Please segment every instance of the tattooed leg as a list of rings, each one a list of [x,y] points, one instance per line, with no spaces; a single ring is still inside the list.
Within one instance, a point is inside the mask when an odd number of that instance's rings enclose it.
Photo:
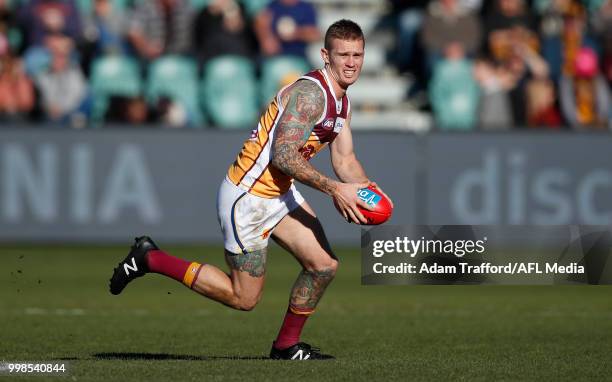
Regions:
[[[334,277],[337,265],[337,262],[332,262],[330,267],[326,267],[315,269],[303,269],[299,275],[292,289],[289,306],[278,334],[273,346],[277,349],[286,349],[298,343],[304,326],[308,318],[314,311],[326,288]]]
[[[252,277],[262,277],[265,273],[265,268],[267,253],[267,251],[264,247],[264,249],[251,252],[244,254],[234,254],[226,251],[226,261],[231,269],[241,272],[247,272]]]
[[[278,225],[273,235],[273,239],[296,258],[302,266],[302,270],[294,284],[290,297],[290,306],[298,310],[312,311],[321,298],[325,290],[334,277],[338,267],[338,261],[331,248],[321,225],[314,212],[306,201],[301,206],[289,213]]]
[[[275,349],[286,349],[298,343],[303,329],[308,318],[313,312],[325,291],[335,275],[338,268],[338,261],[335,257],[328,242],[322,227],[315,214],[306,201],[301,206],[290,213],[278,224],[273,235],[274,240],[295,257],[302,266],[302,270],[298,276],[291,291],[288,308],[274,344]]]
[[[292,289],[290,299],[290,306],[299,311],[305,312],[314,310],[325,290],[335,275],[335,269],[331,268],[310,271],[305,269],[300,273]]]
[[[229,275],[214,266],[209,264],[205,264],[198,278],[194,283],[192,289],[205,296],[235,309],[244,310],[252,310],[259,301],[264,284],[265,277],[265,266],[267,254],[267,250],[264,249],[243,254],[236,254],[225,251],[226,260],[232,272]]]

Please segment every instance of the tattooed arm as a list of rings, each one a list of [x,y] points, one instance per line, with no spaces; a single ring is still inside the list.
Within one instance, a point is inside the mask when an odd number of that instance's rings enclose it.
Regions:
[[[358,224],[368,222],[359,211],[357,205],[367,208],[366,204],[357,197],[357,190],[365,184],[343,183],[333,180],[317,171],[298,151],[304,145],[325,109],[325,98],[323,92],[313,81],[303,80],[297,82],[284,92],[282,98],[284,110],[277,126],[272,148],[272,165],[284,173],[305,184],[321,191],[331,196],[336,203],[340,212],[345,218]]]
[[[311,164],[300,155],[299,150],[306,142],[314,126],[323,113],[325,106],[324,96],[322,91],[314,82],[306,80],[300,80],[283,94],[283,101],[285,108],[277,127],[272,147],[272,164],[284,173],[303,183],[330,195],[334,192],[337,186],[335,181],[318,172]]]

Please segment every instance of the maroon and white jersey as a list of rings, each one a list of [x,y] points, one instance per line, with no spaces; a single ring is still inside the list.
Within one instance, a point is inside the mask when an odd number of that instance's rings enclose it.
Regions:
[[[241,151],[228,171],[227,177],[234,184],[246,191],[255,195],[268,198],[276,197],[287,192],[293,182],[292,178],[270,165],[272,145],[277,126],[284,110],[282,104],[281,95],[288,85],[277,94],[261,117],[257,129],[253,130],[251,137],[245,142]],[[345,125],[350,109],[350,103],[347,95],[338,100],[333,92],[330,80],[325,69],[311,71],[298,79],[313,81],[322,89],[326,107],[307,140],[299,151],[305,159],[309,160],[335,139]]]
[[[316,124],[307,142],[301,150],[303,152],[306,159],[310,159],[324,147],[328,144],[332,142],[344,126],[348,117],[350,109],[350,103],[348,95],[345,94],[341,99],[336,99],[329,76],[325,69],[320,69],[309,72],[300,78],[310,80],[317,84],[323,91],[325,98],[326,108],[324,113]]]

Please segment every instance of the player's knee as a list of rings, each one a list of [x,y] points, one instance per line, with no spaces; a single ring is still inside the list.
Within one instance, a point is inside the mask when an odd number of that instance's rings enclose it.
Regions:
[[[338,261],[330,257],[328,257],[317,261],[315,261],[308,270],[312,272],[321,273],[325,273],[333,277],[336,273],[339,265]]]
[[[339,262],[335,259],[331,259],[331,261],[329,265],[328,264],[328,269],[331,270],[332,273],[335,277],[335,275],[337,271],[339,266]]]
[[[234,305],[235,308],[242,311],[251,311],[255,308],[258,303],[260,299],[260,296],[252,297],[240,296],[242,297],[237,297],[237,298]]]
[[[256,306],[258,302],[259,301],[240,301],[238,304],[237,309],[243,311],[252,311]]]

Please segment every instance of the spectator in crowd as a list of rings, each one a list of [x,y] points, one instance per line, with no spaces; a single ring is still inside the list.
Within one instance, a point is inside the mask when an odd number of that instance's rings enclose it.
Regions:
[[[168,127],[175,128],[184,127],[192,124],[189,114],[184,105],[169,96],[161,96],[153,107],[152,117],[156,122]]]
[[[423,23],[422,40],[426,52],[427,68],[433,68],[437,62],[443,58],[452,44],[452,51],[459,50],[462,57],[475,55],[480,45],[481,35],[481,26],[478,18],[467,9],[462,6],[458,0],[437,0],[430,3],[427,14]]]
[[[91,13],[84,16],[83,39],[83,44],[79,47],[80,61],[85,73],[89,75],[91,65],[94,59],[102,55],[115,54],[130,54],[131,52],[127,39],[128,17],[124,11],[117,6],[114,0],[93,0],[93,7]]]
[[[501,66],[497,65],[486,57],[482,57],[476,60],[474,67],[474,77],[480,88],[481,96],[478,111],[478,124],[482,129],[489,130],[510,129],[513,124],[513,116],[510,95],[510,91],[516,86],[516,79],[512,73]]]
[[[526,92],[527,100],[527,125],[531,127],[538,127],[559,128],[563,123],[561,115],[557,106],[557,99],[554,84],[550,79],[537,79],[530,82],[527,86]]]
[[[390,30],[395,36],[394,43],[387,55],[387,60],[401,73],[409,74],[412,81],[407,92],[407,97],[415,101],[414,106],[420,106],[426,98],[427,80],[428,71],[425,67],[426,63],[423,59],[423,47],[419,39],[426,10],[429,0],[388,0],[388,11],[379,21],[376,26],[376,30]]]
[[[479,100],[479,91],[478,86],[472,74],[473,70],[473,63],[465,57],[465,51],[461,43],[451,43],[446,48],[443,59],[438,61],[435,66],[429,88],[432,107],[436,126],[442,129],[457,129],[464,130],[473,129],[476,125]]]
[[[194,48],[201,64],[212,58],[223,55],[237,55],[249,58],[254,58],[256,49],[256,41],[252,38],[253,34],[250,23],[247,17],[243,6],[235,0],[213,0],[197,14],[194,25]]]
[[[306,1],[298,0],[273,0],[266,8],[256,15],[255,20],[255,30],[262,54],[265,56],[284,55],[292,55],[307,58],[306,53],[306,48],[309,43],[317,41],[321,38],[317,23],[317,15],[314,6]]]
[[[550,2],[543,8],[540,26],[540,32],[542,44],[542,53],[549,65],[553,80],[558,81],[562,75],[572,75],[575,55],[581,47],[590,47],[596,51],[600,49],[597,37],[589,27],[588,13],[583,5],[577,0],[556,0]]]
[[[189,124],[187,112],[183,106],[168,96],[160,96],[155,104],[150,104],[141,96],[132,97],[122,96],[112,96],[109,101],[109,106],[106,112],[104,120],[108,123],[117,123],[122,124],[126,123],[135,125],[156,124],[161,124],[165,126],[174,128],[183,127]]]
[[[517,42],[510,53],[511,55],[507,62],[498,62],[484,57],[478,60],[475,66],[474,75],[481,89],[481,101],[479,109],[479,125],[485,129],[506,129],[519,124],[557,126],[561,123],[558,118],[559,114],[555,104],[555,92],[554,87],[548,77],[548,67],[545,61],[528,45],[522,42]],[[540,95],[543,99],[535,99]]]
[[[131,124],[137,126],[142,126],[148,122],[154,122],[150,120],[151,116],[148,106],[145,100],[142,96],[133,97],[121,96],[112,96],[109,101],[109,105],[106,111],[104,121],[108,123],[126,124]]]
[[[33,0],[24,3],[18,13],[18,21],[25,35],[23,59],[26,71],[31,78],[35,78],[44,70],[48,68],[51,60],[51,55],[46,44],[47,37],[60,34],[69,37],[72,41],[79,42],[82,34],[80,14],[73,0]],[[76,57],[78,52],[73,52]]]
[[[612,92],[612,0],[605,0],[600,6],[593,15],[593,25],[599,36],[602,49],[603,76],[606,78]]]
[[[109,106],[106,112],[104,120],[108,123],[129,124],[143,126],[149,124],[161,124],[168,127],[175,128],[183,127],[189,125],[189,117],[185,108],[179,103],[175,101],[170,96],[161,96],[154,104],[150,104],[141,96],[132,97],[120,96],[114,96],[110,98]]]
[[[80,14],[73,0],[31,0],[24,3],[19,13],[19,21],[23,28],[26,34],[26,42],[28,46],[39,46],[44,45],[45,37],[50,34],[60,33],[66,35],[75,41],[79,41],[82,35]]]
[[[87,81],[78,65],[71,59],[74,46],[74,42],[70,37],[60,34],[54,34],[46,37],[46,44],[51,54],[51,62],[49,68],[38,75],[36,81],[42,100],[42,107],[45,113],[47,120],[77,127],[82,127],[86,122],[89,106]]]
[[[571,0],[544,0],[536,3],[534,7],[539,16],[539,25],[538,30],[541,43],[541,51],[543,56],[549,65],[551,78],[556,82],[560,78],[563,61],[562,52],[562,39],[565,22],[565,16],[569,11]]]
[[[84,36],[91,48],[94,56],[111,53],[126,53],[127,18],[124,12],[116,8],[112,0],[93,0],[93,13],[84,20]]]
[[[599,73],[597,54],[590,48],[581,48],[574,58],[573,71],[573,75],[562,75],[560,86],[560,97],[562,110],[566,120],[572,127],[578,128],[583,127],[604,128],[609,124],[611,101],[609,90],[604,78]]]
[[[12,121],[22,119],[34,108],[35,98],[34,89],[32,83],[25,73],[21,59],[13,55],[9,47],[8,39],[5,33],[0,30],[0,120],[7,121]]]
[[[512,121],[515,126],[523,126],[527,124],[527,113],[526,88],[529,82],[534,79],[541,80],[549,77],[549,68],[546,62],[539,54],[539,44],[538,37],[534,30],[535,23],[534,18],[523,0],[497,0],[487,16],[486,23],[487,37],[486,50],[493,60],[496,66],[500,67],[502,71],[508,72],[513,80],[513,84],[509,90],[509,95],[512,108]]]
[[[9,0],[0,0],[0,25],[4,31],[9,27],[14,25],[15,21],[15,16],[12,10],[11,3],[10,5]]]
[[[611,46],[609,47],[606,55],[604,61],[604,74],[606,79],[607,79],[610,90],[611,92],[612,90],[612,43],[611,41]]]
[[[584,47],[588,47],[595,52],[599,50],[597,42],[588,29],[588,20],[585,8],[577,2],[572,4],[565,19],[562,40],[561,55],[562,53],[562,74],[566,76],[571,76],[575,74],[575,65],[578,52]]]
[[[23,34],[18,25],[15,13],[11,7],[9,1],[11,0],[0,0],[0,31],[5,37],[8,44],[13,52],[19,52],[21,46]]]
[[[192,26],[194,11],[189,0],[148,0],[138,2],[132,14],[128,34],[129,40],[139,57],[145,60],[152,60],[162,55],[169,54],[187,54],[191,52],[192,35]]]
[[[521,127],[527,124],[528,111],[527,108],[526,96],[527,88],[532,81],[544,81],[549,79],[549,68],[547,63],[539,54],[529,39],[519,37],[514,39],[514,43],[511,54],[508,60],[500,64],[505,70],[509,71],[514,80],[514,85],[509,92],[510,96],[513,114],[513,121],[515,125]]]
[[[486,17],[485,26],[487,38],[485,49],[495,61],[499,63],[507,63],[516,57],[516,44],[531,46],[532,49],[537,50],[539,46],[538,37],[534,29],[535,21],[528,8],[523,0],[497,0]]]
[[[530,13],[523,0],[497,0],[492,9],[487,16],[485,24],[487,38],[486,45],[486,50],[496,62],[506,63],[516,58],[516,50],[515,48],[517,44],[530,46],[533,50],[537,50],[539,46],[538,37],[534,29],[534,18]]]
[[[390,0],[390,8],[388,13],[385,17],[387,23],[389,23],[396,36],[394,49],[391,55],[391,59],[400,72],[404,72],[409,71],[416,74],[420,73],[422,68],[422,61],[415,58],[420,56],[418,36],[421,29],[426,8],[430,0],[419,0],[415,1],[401,0]]]

